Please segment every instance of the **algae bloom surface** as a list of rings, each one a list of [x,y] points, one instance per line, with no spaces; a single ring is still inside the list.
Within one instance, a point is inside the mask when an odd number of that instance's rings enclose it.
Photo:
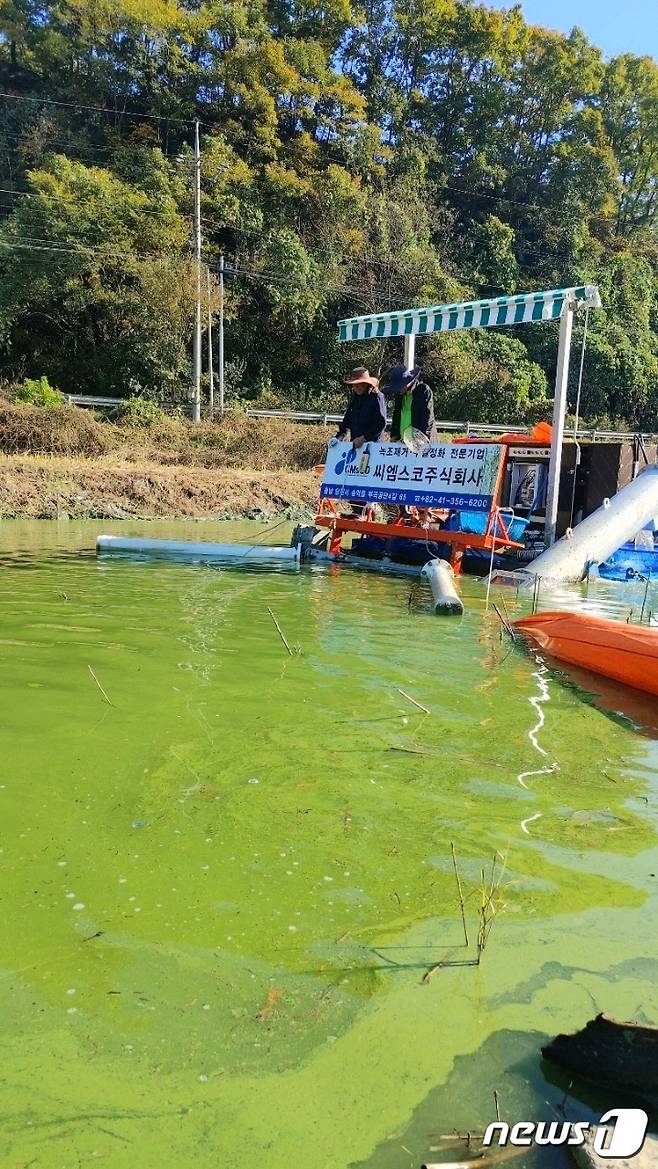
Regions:
[[[57,1169],[98,1164],[117,1169],[248,1169],[257,1157],[260,1169],[404,1167],[466,1155],[440,1139],[454,1128],[477,1130],[494,1118],[494,1087],[510,1120],[550,1118],[567,1085],[539,1060],[546,1036],[580,1026],[597,1011],[658,1024],[658,748],[655,731],[638,732],[625,714],[607,715],[587,694],[504,642],[478,582],[464,581],[465,618],[438,622],[421,596],[409,607],[410,581],[320,568],[282,573],[95,558],[98,524],[6,523],[0,531],[0,686],[2,693],[0,820],[2,1075],[1,1165]],[[259,525],[135,524],[116,528],[128,534],[250,541]],[[565,592],[550,604],[596,604],[610,614],[642,603],[642,589],[603,586],[596,601]],[[484,870],[497,912],[479,967],[475,963]],[[563,1151],[543,1148],[514,1159],[517,1166],[566,1166]],[[583,1092],[576,1102],[580,1117],[621,1102]],[[450,844],[456,845],[470,945],[465,945]],[[295,653],[289,656],[267,612],[272,609]]]

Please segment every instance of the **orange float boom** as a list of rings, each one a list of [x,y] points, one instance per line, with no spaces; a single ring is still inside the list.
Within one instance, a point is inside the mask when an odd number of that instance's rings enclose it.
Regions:
[[[548,654],[564,662],[581,667],[639,690],[658,696],[658,630],[620,623],[609,619],[569,612],[545,612],[526,617],[512,623]]]

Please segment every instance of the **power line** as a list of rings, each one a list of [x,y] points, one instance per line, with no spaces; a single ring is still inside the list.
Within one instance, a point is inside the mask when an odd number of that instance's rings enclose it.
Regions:
[[[43,98],[31,97],[0,92],[0,99],[95,112],[114,117],[135,117],[163,123],[175,122],[181,125],[192,126],[195,118],[181,118],[174,115],[158,115],[126,109],[120,110]],[[537,203],[458,187],[440,180],[436,185],[440,189],[444,189],[473,198],[478,198],[541,211],[552,209]],[[332,155],[326,145],[319,145],[320,154],[344,166],[350,161],[343,156]],[[609,224],[615,219],[615,215],[605,216],[585,213],[587,218]],[[217,123],[199,120],[199,124],[210,127],[215,127]],[[286,149],[291,150],[295,148],[295,144],[287,144]],[[103,147],[93,147],[98,150]]]
[[[162,262],[169,257],[154,255],[146,255],[129,251],[110,251],[102,245],[72,245],[46,238],[29,236],[19,240],[0,240],[0,247],[10,250],[19,249],[34,252],[50,252],[71,255],[92,255],[110,259],[133,259],[155,263]],[[224,273],[263,283],[291,285],[300,285],[294,278],[266,271],[225,266]],[[350,296],[363,301],[369,301],[374,295],[380,300],[392,302],[395,298],[370,290],[357,289],[350,286],[305,283],[304,287],[312,290]],[[211,261],[207,266],[213,271],[218,271],[220,265]],[[180,255],[179,260],[184,261],[187,257]]]
[[[245,278],[256,282],[299,286],[299,280],[266,271],[225,266],[224,273]],[[395,298],[377,293],[373,290],[361,290],[346,286],[324,284],[304,283],[303,287],[311,290],[351,296],[366,303],[375,296],[380,300],[385,300],[391,303]],[[208,266],[214,271],[219,267],[211,262]]]
[[[58,137],[47,136],[47,147],[54,145],[60,145],[77,151],[90,150],[101,152],[106,152],[116,149],[116,145],[93,143],[87,140],[75,142],[68,138]],[[0,142],[9,139],[25,145],[35,145],[31,137],[32,132],[37,134],[44,128],[37,125],[20,134],[13,134],[6,131],[0,131]],[[135,149],[143,148],[139,144],[135,144]]]
[[[525,207],[537,211],[548,212],[560,210],[549,205],[512,199],[505,196],[493,195],[473,190],[463,189],[444,182],[440,182],[435,185],[440,189],[444,189],[465,195],[471,198],[480,198],[509,204],[514,206]],[[605,216],[593,214],[586,211],[584,213],[586,219],[610,224],[615,219],[616,215]]]
[[[187,164],[189,160],[181,157],[181,150],[175,154],[167,154],[162,148],[159,142],[147,143],[132,142],[122,137],[116,142],[103,144],[93,143],[86,139],[75,142],[69,138],[59,137],[55,138],[48,136],[47,142],[43,144],[45,153],[64,153],[68,150],[72,153],[83,154],[88,150],[105,154],[115,154],[120,151],[128,151],[159,150],[163,158],[172,164],[179,165]],[[6,139],[11,139],[20,144],[14,149],[19,149],[20,145],[33,146],[29,131],[21,134],[13,134],[0,130],[0,144]],[[54,145],[62,148],[56,151],[49,150]],[[35,126],[31,130],[36,133],[41,127]]]
[[[171,257],[163,255],[145,255],[124,250],[120,252],[107,250],[104,246],[88,246],[84,245],[72,246],[36,237],[29,237],[24,241],[9,241],[0,239],[0,249],[26,251],[30,253],[32,261],[52,264],[57,261],[50,259],[50,255],[73,256],[93,256],[99,259],[130,260],[162,265]],[[397,299],[372,289],[368,290],[338,285],[306,283],[304,287],[310,290],[348,297],[363,304],[368,304],[373,298],[391,303]],[[298,285],[298,281],[293,278],[269,272],[226,266],[223,274],[266,284]],[[220,266],[212,262],[207,265],[213,271],[218,271]],[[193,258],[182,255],[177,258],[180,263]]]
[[[27,199],[48,200],[52,203],[72,203],[77,207],[82,206],[82,198],[77,196],[61,194],[56,195],[43,192],[33,192],[26,190],[16,190],[0,188],[0,194],[10,195],[16,198],[22,197]],[[182,214],[176,206],[172,208],[163,209],[143,208],[130,208],[130,214],[149,214],[161,216],[172,210],[178,214]],[[103,209],[94,203],[90,203],[89,206],[92,210],[97,211]],[[45,212],[47,208],[35,208],[35,210]],[[133,192],[142,193],[137,189],[133,188]]]
[[[511,198],[501,195],[495,195],[471,189],[461,188],[442,180],[438,180],[433,185],[438,189],[449,190],[473,198],[480,198],[498,202],[504,202],[514,206],[524,207],[538,211],[545,211],[558,210],[536,202]],[[319,148],[321,156],[325,157],[346,169],[350,167],[351,161],[349,157],[332,152],[328,146],[324,145]],[[609,223],[616,218],[616,214],[605,216],[585,213],[587,219]],[[284,144],[283,149],[290,152],[295,150],[295,144]]]
[[[49,144],[59,145],[62,149],[50,150],[44,150],[46,154],[60,154],[68,159],[70,154],[83,154],[86,147],[93,150],[110,154],[122,151],[135,152],[146,150],[152,151],[159,150],[161,157],[174,167],[187,167],[193,165],[193,155],[184,156],[181,150],[175,154],[168,154],[162,150],[159,144],[145,145],[127,141],[123,139],[116,144],[104,146],[90,143],[76,144],[66,140],[49,139]],[[22,143],[29,143],[29,139],[16,135],[16,139]],[[76,157],[70,161],[80,161]],[[0,143],[2,140],[2,135],[0,131]],[[97,162],[91,165],[102,165]]]
[[[158,115],[125,109],[121,110],[37,97],[31,97],[0,92],[0,99],[22,102],[40,105],[46,105],[100,113],[114,117],[137,117],[160,122],[175,122],[186,125],[193,125],[194,118],[182,118],[172,115]]]
[[[434,185],[440,190],[446,190],[466,196],[471,199],[478,198],[536,211],[549,212],[557,209],[543,204],[459,187],[440,180]],[[94,110],[115,116],[129,116],[142,117],[157,121],[176,121],[184,125],[191,125],[193,121],[130,111],[115,111],[102,107],[85,106],[74,103],[58,102],[47,99],[36,99],[0,93],[0,98],[36,102],[40,101],[57,106],[85,110]],[[79,146],[64,139],[52,140],[72,151],[83,153],[85,148],[101,152],[110,152],[115,148],[87,142]],[[616,218],[616,214],[606,215],[598,215],[585,211],[586,219],[610,225]],[[179,155],[169,155],[163,152],[163,157],[173,164],[180,166],[188,166],[193,164],[193,158],[183,158]],[[320,153],[325,157],[344,166],[350,160],[331,154],[324,146]],[[138,144],[121,143],[120,148],[137,150],[147,148]],[[10,137],[22,142],[27,142],[25,136],[6,134],[3,137]],[[199,121],[203,125],[214,127],[215,123]],[[249,229],[231,228],[248,232]]]
[[[53,215],[56,209],[36,206],[30,209],[30,222],[41,225],[51,225],[53,221]],[[10,218],[18,209],[16,205],[0,203],[0,207],[9,213],[0,220],[0,229],[6,226],[11,226]],[[120,220],[123,226],[127,226],[126,221],[133,215],[162,215],[166,214],[146,209],[131,209],[124,219]],[[90,207],[86,210],[94,212],[94,223],[101,223],[105,221],[99,219],[96,213],[110,208],[98,208]],[[186,217],[181,215],[181,219],[186,223]]]
[[[38,252],[49,252],[73,255],[92,255],[101,258],[127,260],[131,259],[148,262],[163,262],[169,256],[145,255],[125,250],[120,252],[108,250],[101,246],[88,246],[84,245],[72,246],[57,243],[53,241],[41,240],[37,237],[29,237],[25,242],[0,239],[0,247],[10,250],[24,250]],[[178,257],[183,262],[184,256]]]
[[[27,242],[16,241],[12,242],[0,239],[0,247],[9,250],[19,249],[37,253],[57,253],[67,255],[93,255],[102,258],[127,260],[131,259],[162,264],[171,257],[166,256],[142,255],[131,252],[108,251],[102,247],[89,247],[82,245],[76,247],[59,244],[45,240],[39,241],[38,237],[31,237]],[[297,282],[291,278],[241,269],[224,268],[225,274],[240,276],[271,283],[296,284]],[[327,285],[306,285],[306,287],[325,292],[330,291],[347,295],[362,299],[371,295],[354,289]],[[211,263],[207,265],[214,271],[219,270],[219,265]],[[46,256],[35,256],[36,260],[46,261]],[[192,257],[179,256],[181,262]]]

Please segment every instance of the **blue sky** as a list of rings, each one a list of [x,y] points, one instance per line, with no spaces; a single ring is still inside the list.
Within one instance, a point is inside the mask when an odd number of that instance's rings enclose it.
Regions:
[[[568,33],[575,24],[609,57],[628,51],[638,55],[651,55],[658,60],[658,0],[579,0],[578,4],[570,0],[551,0],[550,4],[543,0],[520,0],[526,21]],[[513,4],[513,0],[485,0],[490,6],[510,8]]]

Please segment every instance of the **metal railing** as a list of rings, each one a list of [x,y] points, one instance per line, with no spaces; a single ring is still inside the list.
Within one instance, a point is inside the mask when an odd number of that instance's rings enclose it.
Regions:
[[[116,397],[106,397],[93,395],[73,394],[67,394],[66,399],[68,404],[80,407],[101,408],[118,408],[124,403],[125,399]]]
[[[477,422],[436,419],[436,427],[439,432],[454,432],[467,435],[501,435],[507,433],[530,434],[531,427],[524,424],[493,424]],[[274,418],[291,421],[323,425],[337,424],[342,420],[343,414],[306,411],[245,408],[245,416],[257,418]],[[654,441],[658,439],[658,432],[643,432],[638,435],[628,432],[598,429],[590,429],[579,427],[575,436],[579,439],[587,439],[591,441],[630,441],[637,436],[646,441]],[[126,399],[78,394],[67,394],[66,399],[69,404],[84,407],[104,409],[119,408]],[[567,440],[574,437],[573,430],[565,427],[565,436]],[[392,423],[389,416],[386,424]]]
[[[452,431],[462,433],[468,436],[489,434],[493,435],[510,433],[529,434],[532,428],[525,424],[492,424],[477,422],[436,419],[437,431]],[[246,408],[245,414],[252,417],[277,418],[292,421],[306,422],[325,425],[341,421],[343,416],[339,414],[314,412],[259,409]],[[590,429],[578,427],[576,437],[590,440],[629,441],[636,437],[635,433],[598,429]],[[643,432],[638,436],[647,442],[658,438],[658,432]],[[565,427],[565,439],[573,438],[573,430]]]

